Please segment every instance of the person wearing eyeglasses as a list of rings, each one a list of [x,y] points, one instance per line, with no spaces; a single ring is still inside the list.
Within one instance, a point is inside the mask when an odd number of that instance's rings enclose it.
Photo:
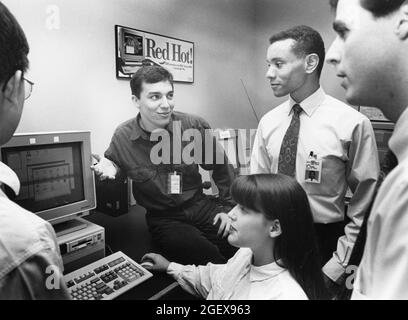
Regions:
[[[54,230],[50,224],[32,213],[22,208],[7,198],[4,192],[0,188],[0,300],[23,299],[68,299],[69,295],[62,278],[63,266]],[[13,135],[19,123],[22,114],[24,101],[32,95],[33,82],[25,78],[24,74],[28,68],[29,62],[27,56],[29,52],[29,47],[24,32],[10,11],[0,2],[0,145],[7,143]],[[17,195],[21,186],[16,173],[0,161],[0,185],[8,185]]]

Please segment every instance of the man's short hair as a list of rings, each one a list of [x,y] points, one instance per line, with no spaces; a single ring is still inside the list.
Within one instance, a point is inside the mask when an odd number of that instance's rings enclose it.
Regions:
[[[29,63],[27,56],[29,52],[29,46],[23,30],[13,15],[1,1],[0,4],[0,83],[6,83],[14,74],[17,70],[21,70],[24,73],[28,69]]]
[[[132,95],[134,95],[138,98],[140,98],[140,94],[142,90],[143,83],[152,84],[165,81],[169,81],[173,87],[173,77],[171,73],[163,67],[156,65],[148,65],[146,66],[142,66],[132,77],[130,82],[130,86],[132,91]]]
[[[292,49],[296,56],[301,57],[311,54],[317,54],[319,58],[319,64],[317,70],[318,76],[320,77],[323,67],[325,59],[325,49],[324,42],[321,36],[317,31],[310,27],[302,25],[303,26],[296,26],[292,28],[282,31],[272,36],[269,40],[271,45],[276,42],[289,39],[293,39],[295,43]]]
[[[384,17],[392,13],[398,9],[404,2],[406,0],[360,0],[360,5],[365,9],[369,11],[373,14],[373,16],[377,18]],[[338,4],[338,0],[330,0],[330,4],[333,10],[336,10]]]

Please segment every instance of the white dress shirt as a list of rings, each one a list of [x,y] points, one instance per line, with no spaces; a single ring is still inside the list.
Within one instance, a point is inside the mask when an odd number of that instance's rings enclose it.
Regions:
[[[47,222],[8,199],[0,188],[0,300],[23,299],[68,299],[69,295],[62,277],[63,265],[54,231],[51,225]],[[0,161],[0,184],[7,184],[17,195],[20,188],[20,183],[16,174],[8,167]],[[48,282],[51,286],[47,287]]]
[[[367,230],[367,240],[361,263],[357,272],[352,299],[408,299],[408,107],[396,124],[393,135],[389,141],[389,146],[398,159],[398,166],[388,174],[379,191],[368,221]]]
[[[308,195],[315,223],[334,223],[344,220],[345,206],[344,200],[348,186],[353,193],[347,213],[351,221],[345,228],[345,235],[339,238],[336,251],[323,268],[324,273],[335,281],[343,274],[348,262],[366,210],[372,198],[379,172],[378,152],[372,126],[368,118],[349,106],[325,93],[321,87],[317,91],[299,104],[304,111],[300,115],[300,127],[296,163],[296,178]],[[251,173],[278,173],[278,162],[282,141],[291,121],[293,112],[292,108],[296,103],[292,98],[269,112],[261,119],[255,139],[251,160]],[[305,182],[306,163],[312,151],[322,163],[321,183],[317,184]]]
[[[170,263],[167,273],[173,276],[183,288],[191,294],[211,300],[307,300],[307,296],[301,287],[290,274],[289,271],[274,263],[263,266],[257,267],[251,264],[253,256],[251,249],[245,248],[241,248],[226,264],[220,265],[215,265],[210,263],[205,266],[182,265],[175,263]]]

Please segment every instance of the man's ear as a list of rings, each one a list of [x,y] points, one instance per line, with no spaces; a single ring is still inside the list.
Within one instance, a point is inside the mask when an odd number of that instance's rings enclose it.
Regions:
[[[14,105],[18,105],[18,100],[21,88],[24,84],[21,80],[22,80],[22,71],[18,70],[15,73],[8,81],[5,85],[4,91],[4,95],[5,99],[6,99]]]
[[[275,238],[281,235],[282,233],[281,224],[280,226],[280,221],[278,219],[274,219],[276,220],[272,221],[270,228],[269,235],[271,238]]]
[[[398,13],[397,14],[397,25],[395,33],[396,33],[400,40],[407,40],[408,38],[408,1],[405,1],[401,6]]]
[[[132,95],[132,100],[135,105],[137,108],[138,109],[140,109],[140,106],[139,99],[136,95]]]
[[[308,54],[305,61],[306,73],[311,74],[317,69],[320,60],[318,55],[313,53],[313,54]]]

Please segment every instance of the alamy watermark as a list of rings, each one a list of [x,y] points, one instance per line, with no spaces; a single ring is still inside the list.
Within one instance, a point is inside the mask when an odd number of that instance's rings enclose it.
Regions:
[[[61,26],[61,19],[59,6],[55,5],[48,5],[46,8],[46,18],[45,25],[48,30],[59,30]]]
[[[47,276],[45,285],[48,290],[58,290],[61,288],[61,284],[63,279],[63,276],[61,271],[59,267],[55,265],[50,265],[46,268],[45,272]]]
[[[346,267],[345,272],[346,276],[345,285],[348,290],[353,290],[354,286],[354,283],[358,267],[359,266],[354,265],[350,265]]]
[[[150,137],[150,141],[156,142],[150,153],[150,160],[154,165],[165,164],[204,164],[208,165],[219,164],[225,164],[225,155],[231,155],[228,159],[230,163],[236,167],[246,167],[249,165],[252,140],[256,133],[256,129],[237,129],[223,130],[222,132],[228,132],[232,133],[226,138],[220,137],[221,130],[188,128],[183,131],[181,121],[174,121],[171,128],[172,134],[165,130],[155,130]]]

